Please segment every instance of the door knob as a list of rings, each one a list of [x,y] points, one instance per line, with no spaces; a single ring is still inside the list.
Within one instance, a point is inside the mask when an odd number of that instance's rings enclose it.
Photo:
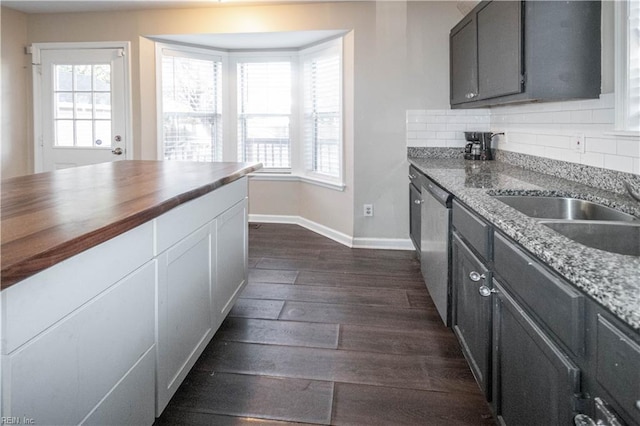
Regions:
[[[486,278],[485,274],[481,274],[475,271],[473,271],[469,273],[469,279],[474,282],[477,282],[481,280]]]
[[[488,297],[489,296],[493,293],[497,293],[498,292],[494,289],[491,289],[488,287],[484,285],[483,285],[479,287],[479,294],[484,297]]]
[[[118,147],[114,149],[113,148],[112,153],[115,155],[122,155],[124,151],[123,150],[122,148]]]

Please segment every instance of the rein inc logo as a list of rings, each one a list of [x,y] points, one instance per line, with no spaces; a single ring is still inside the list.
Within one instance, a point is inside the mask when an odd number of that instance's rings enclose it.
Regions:
[[[26,417],[22,416],[24,417],[0,417],[0,424],[3,425],[34,425],[36,424],[34,419],[32,418]]]

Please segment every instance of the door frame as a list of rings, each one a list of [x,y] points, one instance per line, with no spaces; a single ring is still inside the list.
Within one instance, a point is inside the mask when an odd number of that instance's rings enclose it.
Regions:
[[[132,119],[131,67],[130,55],[131,51],[130,41],[110,41],[108,42],[66,42],[44,43],[33,43],[30,47],[32,58],[33,102],[33,155],[34,172],[38,173],[44,171],[43,147],[42,82],[41,52],[45,50],[102,49],[122,49],[124,53],[125,66],[124,72],[125,108],[124,119],[125,139],[125,147],[124,160],[134,159],[133,142]]]

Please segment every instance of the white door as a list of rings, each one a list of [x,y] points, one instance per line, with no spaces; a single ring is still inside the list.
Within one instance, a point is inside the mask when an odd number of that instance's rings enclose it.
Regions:
[[[127,153],[127,109],[127,67],[124,48],[39,48],[39,64],[35,63],[34,81],[36,85],[35,113],[40,120],[39,139],[36,143],[36,171],[47,171],[78,166],[127,159]]]

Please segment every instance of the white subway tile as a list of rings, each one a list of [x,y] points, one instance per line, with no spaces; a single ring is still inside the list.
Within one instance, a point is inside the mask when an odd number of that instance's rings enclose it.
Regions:
[[[417,131],[426,130],[426,123],[412,122],[407,125],[409,131]]]
[[[557,111],[556,113],[555,111],[552,121],[554,123],[560,123],[562,124],[571,122],[571,112],[569,111]]]
[[[604,154],[598,153],[588,153],[588,152],[580,155],[580,163],[590,166],[604,168]]]
[[[571,150],[554,148],[550,147],[544,147],[544,156],[548,158],[554,159],[567,162],[578,163],[580,162],[580,153]]]
[[[537,138],[538,143],[541,145],[551,147],[553,148],[566,149],[570,150],[572,148],[571,144],[573,139],[567,136],[553,135],[543,135],[542,137],[540,134]]]
[[[623,156],[604,154],[604,168],[630,173],[633,173],[634,166],[634,162],[632,157],[627,157]]]
[[[446,129],[448,131],[465,131],[467,128],[467,124],[456,124],[450,123],[452,124],[447,124]]]
[[[456,137],[456,136],[455,132],[448,132],[444,131],[446,132],[436,132],[436,136],[434,136],[438,139],[455,139]]]
[[[628,139],[617,139],[617,149],[616,151],[617,155],[627,156],[636,158],[640,156],[640,141],[636,140]]]
[[[592,123],[593,118],[592,110],[573,110],[575,111],[571,111],[571,122],[580,124],[582,123],[586,124],[588,123]]]
[[[417,132],[417,137],[420,139],[432,139],[436,138],[436,132],[430,131],[419,131],[421,132]]]
[[[537,136],[534,134],[514,132],[511,132],[508,136],[509,141],[515,143],[536,143]]]
[[[429,147],[446,147],[446,142],[442,140],[427,140],[426,142],[426,146]]]
[[[446,141],[446,146],[452,148],[462,148],[466,145],[466,141],[462,140],[454,139],[449,139],[447,140]]]
[[[615,120],[615,116],[614,109],[609,108],[607,109],[597,109],[593,110],[593,123],[608,124],[613,124]]]
[[[587,137],[585,141],[586,145],[585,147],[587,152],[599,153],[612,154],[616,154],[617,150],[617,144],[615,139],[597,138]]]
[[[446,131],[447,127],[447,125],[443,123],[432,124],[428,123],[426,127],[426,130],[431,131]]]
[[[407,139],[418,139],[417,132],[410,131],[408,132],[407,133]]]

